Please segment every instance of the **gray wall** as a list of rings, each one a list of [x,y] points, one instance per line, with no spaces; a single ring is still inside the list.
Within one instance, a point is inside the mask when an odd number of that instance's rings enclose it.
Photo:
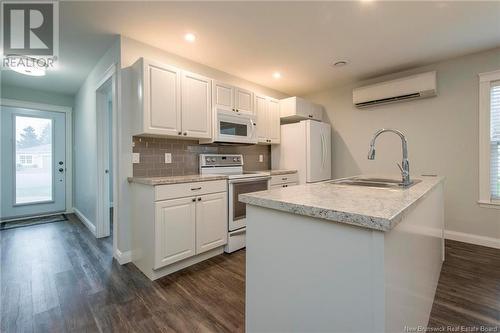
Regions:
[[[73,107],[74,101],[74,96],[52,92],[48,92],[36,90],[28,88],[1,84],[1,98],[19,100],[29,102],[57,105],[64,106]]]
[[[344,86],[334,87],[312,94],[306,97],[325,106],[328,119],[334,128],[332,162],[334,178],[349,176],[364,173],[390,173],[399,176],[399,171],[395,163],[401,161],[401,147],[400,140],[396,135],[386,134],[379,138],[377,145],[377,156],[375,161],[367,160],[368,145],[372,135],[379,128],[390,127],[402,130],[408,136],[411,171],[416,176],[425,173],[435,173],[446,177],[445,192],[445,218],[447,230],[473,235],[500,238],[500,209],[482,208],[477,204],[479,189],[478,167],[479,163],[478,134],[478,73],[491,71],[500,69],[500,48],[494,50],[465,56],[385,77],[381,80],[409,74],[433,70],[438,70],[438,96],[430,99],[375,107],[363,110],[356,109],[352,104],[352,88],[379,81],[379,79],[360,82]]]
[[[106,70],[115,62],[119,68],[120,50],[118,39],[103,56],[89,74],[77,93],[75,100],[73,123],[74,149],[73,155],[74,163],[74,180],[73,185],[74,201],[74,208],[78,209],[90,222],[95,225],[97,200],[96,196],[97,190],[97,173],[96,106],[96,89]]]

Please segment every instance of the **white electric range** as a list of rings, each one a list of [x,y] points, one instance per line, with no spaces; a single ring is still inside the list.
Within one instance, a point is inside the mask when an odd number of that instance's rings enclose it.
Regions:
[[[239,194],[261,191],[269,189],[270,181],[270,174],[256,171],[252,172],[247,172],[243,171],[243,156],[240,154],[200,154],[199,160],[200,174],[205,175],[211,175],[218,174],[228,176],[228,242],[225,248],[225,252],[230,253],[245,247],[246,245],[245,239],[246,227],[246,205],[238,201]]]

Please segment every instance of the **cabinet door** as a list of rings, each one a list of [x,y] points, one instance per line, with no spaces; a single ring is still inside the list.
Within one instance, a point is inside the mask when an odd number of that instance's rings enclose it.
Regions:
[[[178,135],[181,130],[180,79],[180,70],[174,67],[158,64],[151,62],[145,62],[144,65],[144,117],[144,129],[147,134],[170,135]]]
[[[183,72],[181,84],[182,98],[181,108],[182,116],[182,133],[184,137],[199,138],[211,138],[211,80],[206,77],[192,73],[187,72]]]
[[[228,214],[227,207],[227,193],[224,192],[219,193],[204,195],[197,198],[196,207],[196,253],[199,254],[223,245],[227,243]]]
[[[234,98],[235,104],[235,108],[237,112],[249,114],[254,114],[254,110],[253,103],[254,94],[250,91],[235,87],[234,92],[235,96]]]
[[[269,98],[268,101],[268,136],[271,144],[280,144],[280,116],[279,101],[274,99]]]
[[[154,268],[156,269],[195,255],[195,225],[196,221],[195,217],[196,209],[196,205],[194,196],[189,198],[176,199],[160,201],[155,204],[155,253]]]
[[[215,81],[213,83],[213,101],[214,107],[231,111],[234,109],[234,89],[232,86],[228,85]]]
[[[258,143],[268,143],[268,130],[269,126],[268,125],[269,121],[268,112],[268,102],[266,97],[262,96],[256,95],[255,102],[255,106],[257,118],[257,133]]]

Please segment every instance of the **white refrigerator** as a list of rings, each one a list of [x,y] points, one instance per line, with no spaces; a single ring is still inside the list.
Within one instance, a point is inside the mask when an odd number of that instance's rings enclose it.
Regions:
[[[306,120],[296,123],[281,125],[281,145],[272,145],[271,152],[272,169],[294,169],[298,170],[299,180],[299,184],[312,183],[331,179],[331,128],[329,124],[312,120]]]

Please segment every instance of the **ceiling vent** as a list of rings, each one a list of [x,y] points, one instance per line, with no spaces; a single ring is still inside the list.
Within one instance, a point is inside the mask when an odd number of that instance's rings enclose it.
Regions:
[[[412,100],[431,97],[437,95],[436,71],[432,71],[384,82],[353,89],[353,104],[359,108],[365,108],[378,105]]]

